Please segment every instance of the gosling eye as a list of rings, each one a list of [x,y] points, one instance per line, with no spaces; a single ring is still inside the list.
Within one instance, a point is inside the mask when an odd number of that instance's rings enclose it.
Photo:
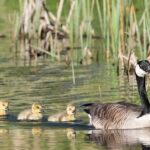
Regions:
[[[40,109],[38,105],[36,108],[39,109]]]

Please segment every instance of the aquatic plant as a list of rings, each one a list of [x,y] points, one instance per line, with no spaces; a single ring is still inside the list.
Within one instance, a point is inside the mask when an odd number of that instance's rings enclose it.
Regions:
[[[137,17],[137,11],[134,5],[134,2],[130,0],[126,1],[122,0],[114,0],[116,1],[105,0],[101,1],[97,0],[71,0],[69,4],[69,9],[68,14],[65,18],[61,15],[64,8],[64,0],[60,0],[57,11],[56,16],[49,10],[47,9],[45,0],[20,0],[20,14],[16,16],[16,28],[15,32],[16,42],[16,49],[20,43],[24,43],[23,50],[24,55],[29,58],[48,55],[59,60],[62,59],[62,50],[66,50],[66,63],[71,65],[71,62],[80,62],[81,64],[85,61],[91,59],[92,61],[94,54],[96,59],[99,54],[92,49],[92,38],[100,38],[100,34],[104,39],[106,54],[108,61],[111,57],[115,62],[121,62],[121,66],[123,67],[127,64],[129,65],[130,59],[132,59],[131,54],[138,54],[139,58],[147,58],[147,46],[150,40],[150,25],[149,2],[148,0],[144,0],[143,4],[144,8],[142,15]],[[93,26],[93,14],[97,12],[97,15],[94,15],[94,19],[99,20],[99,27],[100,31],[96,37],[95,30]],[[64,43],[64,38],[70,42],[68,44]]]
[[[86,46],[88,45],[90,47],[91,38],[91,34],[90,34],[92,29],[91,24],[91,12],[93,9],[94,0],[92,2],[92,9],[91,11],[90,5],[90,0],[86,1],[85,0],[81,1],[77,0],[78,1],[70,1],[70,10],[67,18],[66,19],[66,23],[65,25],[61,23],[61,16],[64,4],[64,0],[60,0],[56,16],[50,11],[46,8],[46,4],[44,0],[20,0],[20,14],[16,16],[15,34],[16,42],[16,48],[17,50],[19,43],[24,43],[24,48],[22,51],[26,57],[30,58],[33,57],[44,56],[45,54],[55,58],[60,59],[61,52],[62,48],[58,47],[58,42],[63,42],[62,38],[63,39],[65,39],[69,37],[70,41],[70,44],[66,47],[69,47],[69,49],[74,47],[74,43],[84,36],[86,37]],[[83,8],[82,12],[84,13],[83,18],[83,19],[80,18],[81,14],[81,7]],[[83,39],[82,41],[82,46],[83,44]],[[81,26],[82,23],[82,28]],[[24,42],[19,42],[22,41]]]

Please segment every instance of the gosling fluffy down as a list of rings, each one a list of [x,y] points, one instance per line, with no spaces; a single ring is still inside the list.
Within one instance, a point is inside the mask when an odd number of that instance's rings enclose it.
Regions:
[[[41,115],[42,110],[42,106],[40,104],[36,103],[35,102],[32,106],[32,109],[28,109],[21,112],[18,116],[18,120],[41,120],[43,117],[42,113]]]
[[[70,104],[67,106],[67,107],[65,112],[60,113],[53,115],[48,118],[48,121],[57,122],[61,122],[74,121],[75,119],[75,115],[76,109],[74,105]]]
[[[0,101],[0,116],[2,116],[7,115],[8,109],[8,101],[4,100]]]

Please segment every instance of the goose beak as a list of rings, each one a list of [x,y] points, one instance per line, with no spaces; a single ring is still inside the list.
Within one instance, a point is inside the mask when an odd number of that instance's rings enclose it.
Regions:
[[[75,110],[71,113],[75,114],[76,112],[76,110]]]

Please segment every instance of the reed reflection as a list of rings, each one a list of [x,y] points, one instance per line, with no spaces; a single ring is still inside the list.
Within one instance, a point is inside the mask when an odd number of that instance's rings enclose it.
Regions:
[[[137,130],[105,130],[107,131],[101,130],[93,130],[88,134],[87,135],[86,139],[87,139],[97,144],[101,147],[104,147],[108,149],[118,149],[125,148],[129,147],[134,149],[137,146],[141,146],[142,150],[150,149],[150,129],[141,129]]]

